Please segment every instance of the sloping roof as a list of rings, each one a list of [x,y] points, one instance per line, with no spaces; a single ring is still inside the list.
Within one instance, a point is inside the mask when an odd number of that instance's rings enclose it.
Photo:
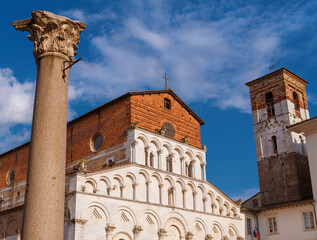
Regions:
[[[305,134],[313,130],[317,129],[317,116],[314,117],[301,122],[288,126],[286,127],[292,131],[299,133],[300,133],[304,132]]]
[[[308,82],[302,78],[297,75],[286,68],[282,67],[284,68],[281,68],[275,71],[261,77],[254,80],[250,81],[244,84],[249,87],[250,86],[258,81],[262,80],[263,79],[267,78],[276,74],[280,72],[283,72],[284,71],[289,73],[305,83],[306,84],[308,84]]]
[[[167,89],[163,90],[159,90],[145,91],[129,92],[104,104],[80,116],[76,118],[69,122],[67,123],[70,124],[76,121],[85,116],[89,115],[89,114],[98,110],[109,105],[113,104],[115,102],[131,96],[138,95],[145,95],[158,94],[167,93],[171,95],[175,99],[201,124],[199,125],[204,125],[205,123],[193,110],[178,97],[172,89]]]

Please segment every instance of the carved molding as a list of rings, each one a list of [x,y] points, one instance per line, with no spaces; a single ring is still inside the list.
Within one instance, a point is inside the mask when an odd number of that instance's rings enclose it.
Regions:
[[[212,240],[214,238],[210,235],[212,234],[207,234],[205,238],[205,240]]]
[[[71,219],[71,222],[75,224],[77,223],[81,224],[85,224],[88,220],[78,219],[79,218],[75,218]]]
[[[160,238],[165,237],[167,233],[167,232],[164,228],[160,228],[158,232],[159,239]]]
[[[47,11],[35,11],[31,13],[32,17],[28,19],[19,21],[15,21],[13,24],[16,30],[29,32],[28,39],[34,43],[34,50],[33,52],[35,59],[38,59],[42,54],[50,52],[55,52],[61,53],[69,57],[69,59],[73,61],[75,55],[77,55],[76,50],[78,49],[77,45],[80,41],[79,34],[85,29],[86,25],[85,23],[79,21],[75,21],[65,17],[57,15]]]
[[[194,236],[195,235],[191,232],[187,232],[186,236],[185,237],[186,240],[192,240]]]
[[[135,237],[138,237],[142,230],[143,230],[141,226],[135,225],[135,226],[132,231],[133,231]]]
[[[116,228],[116,227],[108,225],[105,229],[107,235],[108,234],[109,235],[113,233],[113,232]]]

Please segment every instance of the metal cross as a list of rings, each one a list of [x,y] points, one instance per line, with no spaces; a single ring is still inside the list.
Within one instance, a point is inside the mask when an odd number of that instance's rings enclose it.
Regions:
[[[167,76],[166,71],[163,77],[162,75],[163,80],[164,78],[165,80],[165,90],[169,89],[168,88],[167,83],[168,80],[169,82],[169,78],[167,78]]]

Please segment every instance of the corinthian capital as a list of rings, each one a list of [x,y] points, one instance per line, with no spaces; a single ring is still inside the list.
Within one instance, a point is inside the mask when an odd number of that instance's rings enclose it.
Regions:
[[[67,56],[72,60],[76,54],[76,50],[78,49],[77,45],[80,41],[79,34],[85,29],[86,25],[85,23],[79,21],[75,21],[65,17],[56,15],[50,12],[44,11],[35,11],[31,13],[31,18],[24,20],[12,22],[16,30],[29,32],[28,39],[34,43],[34,49],[33,53],[35,58],[36,59],[46,52],[56,52],[61,53]]]

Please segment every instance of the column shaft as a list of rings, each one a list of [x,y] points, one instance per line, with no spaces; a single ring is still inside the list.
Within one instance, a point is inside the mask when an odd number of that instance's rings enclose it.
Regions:
[[[64,61],[69,60],[65,55],[58,53],[50,53],[38,59],[38,73],[35,97],[29,161],[26,194],[23,228],[23,240],[63,239],[63,233],[64,205],[65,191],[65,177],[67,116],[68,77],[64,81],[62,77],[62,69]]]

